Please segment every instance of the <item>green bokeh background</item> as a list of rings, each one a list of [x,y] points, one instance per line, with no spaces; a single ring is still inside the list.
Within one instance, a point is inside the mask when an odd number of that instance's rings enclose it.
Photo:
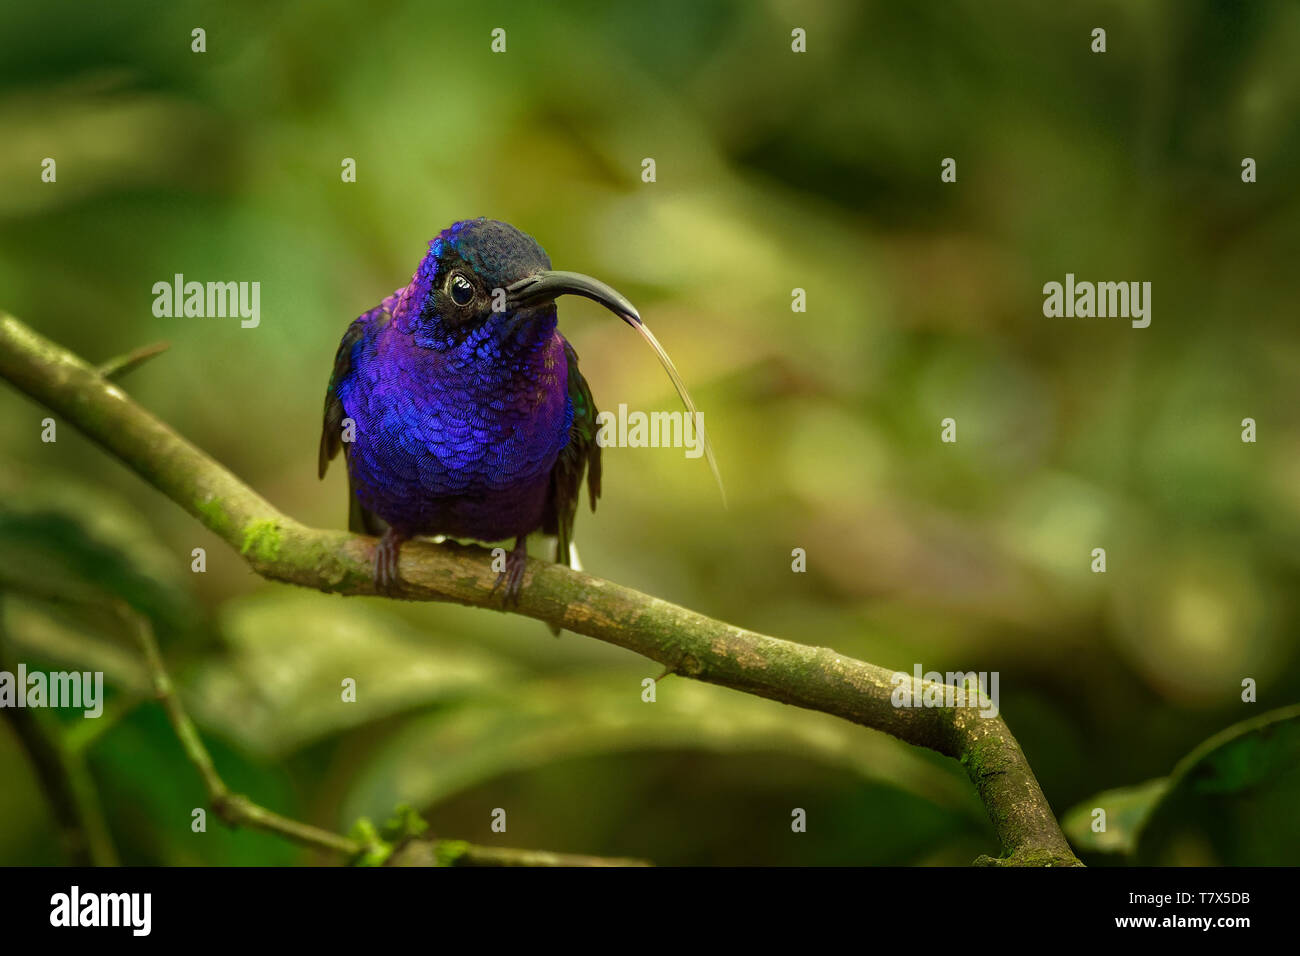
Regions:
[[[335,347],[348,321],[406,282],[432,236],[453,220],[487,214],[535,235],[558,267],[598,275],[631,297],[673,356],[706,415],[731,500],[725,511],[703,463],[663,449],[609,449],[599,514],[580,513],[577,534],[586,570],[733,623],[899,669],[1000,671],[1003,712],[1059,815],[1097,793],[1163,776],[1213,732],[1297,700],[1300,558],[1300,432],[1295,258],[1300,246],[1300,7],[1292,3],[670,3],[8,4],[0,12],[0,307],[94,362],[164,338],[172,348],[122,382],[131,395],[303,523],[340,528],[346,517],[343,470],[315,478],[321,401]],[[0,558],[8,655],[34,666],[95,666],[107,673],[114,704],[99,723],[41,713],[44,727],[78,749],[123,862],[284,864],[318,859],[269,835],[188,828],[203,793],[157,706],[136,703],[141,673],[112,624],[21,596],[17,580],[124,594],[153,616],[168,657],[228,782],[277,810],[339,831],[409,800],[440,835],[487,843],[708,864],[964,863],[997,847],[971,787],[956,764],[829,718],[671,678],[646,705],[639,683],[659,668],[626,652],[495,612],[331,597],[262,582],[218,539],[63,423],[54,444],[40,442],[42,408],[0,387]],[[672,388],[638,338],[590,302],[564,300],[560,323],[602,408],[674,409]],[[1188,816],[1153,862],[1300,862],[1293,799],[1272,798],[1253,814]],[[54,818],[14,732],[0,723],[0,864],[64,862]],[[1152,282],[1152,323],[1043,317],[1041,286],[1065,277]],[[261,282],[261,324],[152,316],[154,282],[187,279]],[[359,678],[361,702],[338,703],[341,677]],[[193,547],[208,549],[207,573],[189,572]],[[808,53],[791,53],[791,28],[807,29]],[[940,183],[942,158],[957,158],[958,182]],[[791,833],[793,807],[808,810],[808,833]],[[806,548],[808,573],[791,573],[791,549]],[[945,417],[957,419],[958,443],[938,441]],[[1107,53],[1089,51],[1095,26],[1108,29]],[[40,182],[42,158],[57,160],[57,184]],[[1107,549],[1107,574],[1090,573],[1094,547]],[[489,51],[492,28],[507,30],[507,53]],[[207,30],[207,53],[190,52],[192,28]],[[340,182],[342,158],[357,160],[357,183]],[[508,810],[507,834],[489,829],[495,807]],[[1240,441],[1244,417],[1258,422],[1258,443]],[[1241,182],[1245,156],[1258,161],[1258,183]],[[1245,677],[1258,681],[1258,703],[1240,701]],[[790,311],[793,288],[807,290],[807,313]],[[641,182],[642,158],[656,159],[657,182]]]

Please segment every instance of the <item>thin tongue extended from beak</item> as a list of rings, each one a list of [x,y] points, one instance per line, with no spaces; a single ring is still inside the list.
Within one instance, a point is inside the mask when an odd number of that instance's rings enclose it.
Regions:
[[[709,437],[705,428],[702,415],[698,412],[682,378],[668,354],[653,334],[644,324],[634,306],[621,294],[606,284],[587,275],[571,272],[546,270],[521,279],[506,289],[516,307],[549,300],[559,295],[574,294],[589,298],[601,304],[636,329],[658,357],[691,417],[693,427],[697,428],[708,463],[718,487],[725,508],[727,497]]]
[[[635,328],[654,351],[669,377],[700,435],[705,455],[722,498],[724,508],[727,504],[727,498],[724,486],[702,415],[698,412],[682,378],[670,357],[654,335],[643,322],[624,316],[628,324]]]

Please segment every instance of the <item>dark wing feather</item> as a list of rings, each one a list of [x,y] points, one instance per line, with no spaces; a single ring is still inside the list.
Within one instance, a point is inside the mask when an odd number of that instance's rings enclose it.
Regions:
[[[560,453],[552,472],[551,497],[542,531],[557,534],[556,561],[569,566],[574,523],[584,471],[587,475],[590,506],[594,512],[600,492],[601,469],[600,448],[597,442],[597,410],[590,390],[578,367],[578,358],[570,343],[564,341],[568,373],[568,396],[573,406],[574,414],[568,441]]]
[[[351,372],[351,354],[356,344],[364,337],[367,316],[362,316],[351,323],[344,335],[337,350],[324,404],[323,422],[318,455],[318,477],[323,479],[331,460],[336,457],[342,444],[342,425],[345,413],[338,389],[341,383]]]
[[[385,321],[389,317],[383,306],[363,315],[350,324],[339,345],[325,399],[322,429],[318,457],[318,476],[323,479],[330,463],[342,446],[346,460],[349,451],[342,441],[343,421],[346,415],[338,390],[340,383],[350,374],[353,349],[364,337],[371,321],[378,316]],[[349,472],[349,530],[355,533],[381,535],[387,525],[381,519],[361,506]]]

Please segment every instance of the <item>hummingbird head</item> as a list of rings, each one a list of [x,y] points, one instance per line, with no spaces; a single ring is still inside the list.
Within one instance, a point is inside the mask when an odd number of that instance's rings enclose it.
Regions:
[[[410,329],[418,346],[442,350],[473,339],[492,338],[525,346],[547,338],[556,326],[555,298],[565,294],[581,295],[597,301],[630,323],[640,324],[640,316],[628,300],[605,283],[578,273],[552,271],[549,257],[533,238],[504,222],[482,218],[457,222],[434,238],[406,294],[409,299]]]
[[[557,323],[555,300],[562,295],[579,295],[598,302],[634,328],[655,353],[700,432],[706,456],[725,503],[725,492],[703,421],[670,357],[627,299],[605,283],[580,273],[551,270],[550,258],[534,239],[502,221],[480,218],[455,223],[432,240],[428,251],[399,302],[398,313],[403,315],[401,328],[411,333],[416,346],[438,350],[469,349],[474,354],[495,362],[526,352],[551,338]]]

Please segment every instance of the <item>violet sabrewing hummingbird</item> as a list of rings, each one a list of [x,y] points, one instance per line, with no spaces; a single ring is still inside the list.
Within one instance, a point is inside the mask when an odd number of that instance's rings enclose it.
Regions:
[[[698,429],[715,479],[718,471],[701,419],[674,365],[627,298],[598,280],[576,273],[551,270],[550,259],[534,239],[506,223],[482,218],[457,222],[434,238],[409,283],[352,322],[339,344],[326,396],[318,465],[321,478],[342,446],[349,476],[349,529],[380,536],[373,565],[377,589],[391,593],[397,589],[400,544],[415,535],[437,535],[491,542],[515,538],[496,586],[505,585],[505,603],[517,601],[526,564],[526,537],[537,531],[557,536],[555,560],[569,565],[575,518],[584,472],[592,511],[602,488],[597,409],[573,348],[557,330],[556,298],[567,293],[592,298],[635,328],[656,352]]]

